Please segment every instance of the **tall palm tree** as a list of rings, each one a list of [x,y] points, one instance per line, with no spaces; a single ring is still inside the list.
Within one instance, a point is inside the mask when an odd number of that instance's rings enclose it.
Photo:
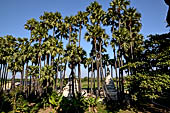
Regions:
[[[12,78],[11,85],[12,83],[11,88],[14,89],[15,87],[15,78],[16,72],[20,71],[19,72],[21,71],[19,70],[23,70],[22,69],[19,64],[18,59],[19,61],[18,55],[19,57],[19,51],[17,45],[18,47],[17,39],[14,37],[10,35],[7,35],[5,38],[6,41],[7,39],[7,43],[9,47],[8,50],[9,55],[8,53],[9,56],[7,57],[8,61],[8,68],[11,70],[12,74]]]
[[[125,15],[126,24],[128,31],[129,29],[130,39],[130,48],[131,58],[133,61],[134,55],[133,50],[134,40],[135,36],[134,38],[135,34],[136,34],[140,31],[141,27],[140,19],[141,17],[140,13],[137,12],[135,8],[130,8],[126,10],[124,15]]]
[[[18,46],[20,50],[20,52],[19,50],[20,54],[19,58],[22,69],[21,73],[20,86],[21,89],[20,89],[22,92],[23,84],[25,86],[23,83],[24,79],[23,81],[24,77],[24,67],[28,57],[27,54],[28,50],[27,46],[28,48],[28,39],[26,38],[19,38],[17,39],[19,44]]]
[[[52,28],[53,35],[52,33],[52,37],[57,39],[58,37],[54,35],[58,32],[55,32],[60,30],[58,30],[61,23],[62,23],[61,19],[62,21],[62,17],[61,13],[60,13],[56,11],[55,13],[51,12],[44,12],[44,15],[39,17],[41,18],[39,19],[43,20],[43,24],[44,22],[50,31]],[[51,56],[51,63],[52,65],[54,61],[54,57],[56,56],[52,55]]]
[[[72,94],[74,98],[75,95],[74,87],[75,77],[75,72],[74,72],[76,64],[81,61],[79,60],[82,59],[83,59],[84,53],[83,49],[78,47],[77,48],[76,42],[78,41],[77,38],[77,34],[75,33],[73,33],[71,37],[72,37],[70,41],[70,43],[71,44],[67,45],[66,50],[67,54],[66,52],[65,57],[66,57],[68,58],[69,66],[71,70],[71,72],[70,76],[72,79]],[[80,55],[81,53],[81,57]]]
[[[102,36],[104,32],[104,31],[101,27],[102,21],[104,17],[105,13],[106,14],[102,8],[102,6],[98,3],[96,1],[92,3],[86,8],[86,10],[89,14],[90,23],[87,26],[86,24],[87,28],[87,33],[85,35],[85,39],[89,41],[90,41],[91,38],[94,46],[94,52],[95,58],[97,69],[97,93],[96,93],[98,97],[100,90],[99,71],[99,61],[96,59],[98,59],[97,54],[98,54],[97,51],[97,43],[101,42],[99,41]]]
[[[66,28],[70,29],[69,30],[69,42],[67,43],[71,44],[71,37],[72,39],[71,35],[72,36],[74,31],[77,31],[77,29],[73,28],[73,24],[74,26],[76,22],[75,20],[75,16],[70,16],[69,18],[67,15],[64,19],[64,21],[66,24]]]
[[[111,1],[110,4],[111,7],[108,10],[108,14],[107,12],[106,19],[104,19],[109,21],[105,21],[105,25],[111,25],[112,39],[111,44],[113,48],[114,55],[114,59],[116,59],[115,61],[115,65],[116,79],[117,77],[117,61],[119,61],[119,85],[119,90],[122,94],[124,93],[123,78],[123,70],[121,69],[120,68],[121,67],[123,66],[123,60],[122,62],[123,52],[122,46],[123,47],[125,41],[124,38],[126,38],[128,34],[124,24],[125,22],[123,16],[124,18],[124,13],[127,9],[127,6],[131,3],[127,0],[113,0],[115,1]],[[119,48],[116,50],[116,46]],[[117,51],[117,54],[116,53],[116,51]],[[117,55],[117,58],[116,56],[116,55]]]
[[[87,12],[83,12],[79,11],[77,15],[76,14],[75,19],[76,23],[75,21],[75,26],[79,27],[79,47],[80,47],[81,33],[81,31],[83,27],[83,25],[87,24],[88,20],[87,15],[88,17],[88,13]],[[79,88],[78,86],[79,89],[79,92],[81,92],[81,66],[80,68],[81,65],[80,64],[81,60],[78,64],[78,76],[79,80],[78,78],[79,82],[78,80],[79,86],[78,84]]]
[[[4,85],[3,86],[4,80],[4,70],[6,66],[7,61],[8,51],[6,51],[9,46],[8,47],[8,42],[7,41],[9,40],[5,40],[4,37],[0,37],[1,44],[0,47],[0,65],[1,63],[0,72],[0,87],[1,85],[0,90],[2,90]]]
[[[55,34],[56,28],[58,29],[60,23],[61,25],[62,20],[61,22],[62,18],[62,17],[61,13],[60,13],[56,11],[55,13],[51,12],[44,12],[44,15],[40,16],[40,19],[44,21],[43,22],[47,25],[48,29],[52,29],[53,31],[53,36],[52,34],[53,38],[55,38]]]
[[[28,86],[27,88],[28,84],[28,64],[31,59],[32,53],[31,52],[32,50],[30,49],[32,49],[30,41],[26,39],[25,42],[24,46],[21,48],[24,50],[22,50],[24,54],[23,57],[26,57],[24,58],[26,65],[25,70],[25,74],[24,87],[24,93],[25,91],[27,95],[28,91],[27,93],[28,89]]]
[[[90,74],[89,76],[90,70],[90,65],[92,61],[92,59],[90,58],[86,58],[84,65],[85,69],[87,66],[88,70],[88,84],[87,93],[89,93],[90,89]],[[92,71],[91,72],[92,74]],[[91,78],[92,80],[92,77]]]
[[[30,31],[30,43],[34,42],[35,38],[34,37],[36,36],[33,36],[37,33],[35,29],[36,29],[36,27],[39,23],[36,19],[32,18],[28,20],[24,26],[24,28]],[[30,45],[29,47],[29,53],[27,54],[32,53],[33,53],[34,56],[33,49]],[[28,94],[30,93],[31,87],[31,75],[30,77],[30,82]],[[28,71],[28,62],[30,61],[27,61],[27,65],[26,68],[27,66],[26,71],[27,69],[26,74]],[[30,59],[34,58],[32,57],[32,55]],[[28,75],[26,78],[27,80]],[[41,68],[41,65],[40,66]]]

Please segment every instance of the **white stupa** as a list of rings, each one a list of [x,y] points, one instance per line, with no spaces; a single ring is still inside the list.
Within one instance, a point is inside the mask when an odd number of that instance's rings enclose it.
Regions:
[[[117,100],[117,93],[114,83],[113,79],[110,74],[109,68],[106,70],[108,70],[105,82],[106,88],[106,92],[112,100]]]
[[[72,92],[72,81],[73,80],[69,81],[63,89],[63,96],[66,97],[70,96],[71,94],[69,96],[69,87],[71,92]],[[78,84],[77,80],[75,80],[74,85],[74,92],[76,93],[78,90]]]

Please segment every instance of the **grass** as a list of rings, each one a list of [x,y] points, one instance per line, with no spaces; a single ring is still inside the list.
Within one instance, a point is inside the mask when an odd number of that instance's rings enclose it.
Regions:
[[[86,81],[82,81],[82,88],[88,88],[88,82]],[[97,89],[97,81],[95,81],[95,86]],[[91,85],[91,81],[89,84],[89,89]]]

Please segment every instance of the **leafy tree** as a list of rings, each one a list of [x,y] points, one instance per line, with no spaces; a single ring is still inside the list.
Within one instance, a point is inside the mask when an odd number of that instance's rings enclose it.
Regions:
[[[130,82],[130,86],[132,94],[133,99],[136,100],[140,100],[144,98],[149,99],[156,99],[160,97],[165,90],[169,88],[170,79],[169,72],[169,32],[168,34],[156,35],[150,35],[146,41],[145,39],[144,51],[142,59],[137,63],[139,64],[134,65],[134,69],[135,67],[137,71],[136,77],[135,75],[132,75],[130,78],[129,76]]]

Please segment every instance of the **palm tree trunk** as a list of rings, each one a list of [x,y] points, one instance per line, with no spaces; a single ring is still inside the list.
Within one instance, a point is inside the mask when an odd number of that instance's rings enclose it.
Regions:
[[[38,88],[37,78],[38,77],[34,76],[34,93],[36,96]]]
[[[113,79],[113,67],[111,63],[111,76]]]
[[[51,66],[53,66],[54,62],[54,58],[51,54]]]
[[[54,37],[55,33],[55,25],[53,28],[53,38],[55,38],[55,35]]]
[[[39,67],[40,79],[41,77],[41,70],[40,72],[41,68],[41,56],[39,56]],[[44,66],[45,66],[45,65],[44,64]]]
[[[102,56],[100,56],[101,60],[100,58],[101,66],[100,64],[101,77],[102,89],[104,93],[105,89],[104,91],[105,84],[104,77],[103,65],[102,61],[103,63],[102,58]],[[102,78],[103,78],[103,79],[102,80]]]
[[[0,64],[0,81],[2,78],[1,74],[2,68],[2,64]],[[1,89],[2,86],[1,85],[1,80],[0,83],[0,91]]]
[[[70,34],[69,32],[69,45],[71,40],[71,36],[72,30],[71,26],[70,24],[69,30]]]
[[[6,67],[7,67],[5,63],[4,65],[4,69],[3,73],[2,86],[4,88],[5,79],[6,71]]]
[[[121,65],[121,61],[120,58],[121,60],[120,55],[120,44],[119,46],[119,51],[118,49],[119,53],[119,92],[121,92],[121,70],[120,69]]]
[[[46,55],[44,55],[44,67],[46,64]]]
[[[93,71],[93,91],[96,95],[95,86],[95,71]]]
[[[88,86],[87,93],[89,93],[89,63],[88,66]]]
[[[2,69],[1,82],[1,86],[3,89],[3,80],[4,68],[4,63],[2,66],[3,68]]]
[[[80,94],[81,92],[81,88],[82,90],[81,85],[81,71],[80,67],[81,69],[80,65],[80,61],[78,64],[78,76],[79,80],[78,78],[79,82],[78,86],[79,92]]]
[[[114,49],[114,53],[115,65],[115,69],[116,77],[116,81],[117,91],[118,93],[118,81],[117,68],[117,61],[115,51],[115,47]]]
[[[54,58],[51,53],[51,67],[54,63]],[[55,27],[53,27],[53,37],[55,40]]]
[[[106,78],[107,75],[106,66],[104,64],[105,76]]]
[[[130,49],[131,59],[131,63],[133,63],[133,39],[132,35],[131,26],[130,27],[130,36],[131,40],[130,45]],[[130,71],[131,75],[134,74],[132,68],[130,68]]]
[[[100,89],[100,88],[99,84],[100,86],[99,81],[99,68],[97,58],[96,44],[96,37],[94,37],[94,41],[95,51],[96,62],[97,70],[97,84],[98,90],[97,95],[97,97]],[[95,88],[95,75],[94,77],[94,90]],[[95,73],[94,72],[94,74],[95,74]]]
[[[98,89],[97,94],[97,98],[100,94],[100,83],[99,70],[99,63],[97,63],[97,87]],[[98,62],[98,61],[97,60],[97,62]]]
[[[123,70],[121,70],[121,81],[122,79],[121,83],[122,81],[121,85],[122,83],[122,89],[121,87],[122,91],[122,96],[124,99],[124,81],[123,74]],[[121,67],[123,67],[123,60],[121,55]]]
[[[55,89],[57,90],[58,78],[58,65],[57,67],[55,80]]]
[[[66,68],[67,62],[65,62],[64,71],[63,77],[61,79],[61,87],[63,87],[63,83],[65,78]]]
[[[45,64],[49,65],[49,54],[46,55],[47,61],[47,63]]]
[[[20,91],[24,90],[23,89],[23,83],[24,71],[24,64],[23,67],[23,71],[22,69],[21,73],[20,86]]]
[[[28,95],[30,95],[31,91],[32,87],[31,89],[32,85],[31,87],[32,83],[32,77],[30,76],[29,86],[29,90]]]
[[[5,81],[5,92],[6,90],[7,82],[8,70],[8,64],[6,68]]]
[[[64,71],[60,71],[60,92],[63,92],[63,75],[62,72]]]
[[[24,87],[24,91],[25,93],[27,89],[28,90],[27,88],[29,87],[27,87],[28,85],[27,81],[28,83],[28,69],[27,71],[28,67],[28,60],[26,63],[26,68],[25,72],[26,72],[25,76]],[[27,92],[26,95],[27,97]]]
[[[74,85],[74,74],[73,67],[73,63],[71,69],[72,82],[72,94],[74,98],[75,96],[75,95],[74,88],[75,90]]]
[[[90,93],[92,94],[93,90],[92,90],[93,78],[94,80],[93,75],[94,71],[93,70],[93,62],[92,60],[91,69],[92,67],[91,74],[91,89]]]
[[[11,84],[12,90],[15,89],[15,76],[16,72],[14,70],[12,74],[12,79]]]
[[[133,39],[132,35],[131,26],[130,27],[130,36],[131,40],[130,45],[131,55],[132,61],[133,59]]]
[[[101,62],[101,52],[102,40],[99,45],[100,46],[100,50],[98,51],[100,51],[100,55],[99,58],[97,58],[98,56],[95,58],[99,59],[97,61],[97,80],[98,82],[97,81],[98,92],[97,96],[100,96],[100,77],[101,75],[101,80],[102,82],[102,78],[101,74],[99,77],[99,60]]]
[[[79,47],[80,47],[81,35],[81,25],[80,23],[79,30]]]

